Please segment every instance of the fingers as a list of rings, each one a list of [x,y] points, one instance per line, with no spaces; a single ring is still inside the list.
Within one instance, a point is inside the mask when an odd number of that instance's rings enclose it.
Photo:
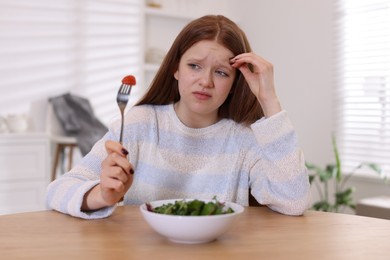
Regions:
[[[129,173],[132,171],[132,166],[126,158],[116,153],[110,153],[107,157],[102,163],[102,173],[100,179],[101,192],[103,200],[110,204],[118,202],[125,194],[132,184],[133,180],[133,175]]]
[[[105,189],[112,190],[118,193],[123,193],[123,192],[125,188],[125,182],[123,181],[121,181],[115,178],[112,178],[108,176],[102,176],[101,180],[101,184]]]
[[[235,56],[232,60],[231,58],[231,63],[232,67],[239,69],[244,73],[245,72],[251,72],[256,74],[260,74],[264,72],[273,72],[273,65],[269,62],[263,58],[255,54],[251,53],[245,53]],[[248,64],[251,64],[253,67],[252,71],[249,70]]]
[[[274,87],[273,80],[273,65],[261,57],[255,54],[251,53],[245,53],[235,56],[231,61],[231,66],[240,70],[245,78],[250,87],[252,91],[258,99],[262,97],[259,96],[260,92],[266,93],[270,90],[272,91]]]
[[[133,180],[133,166],[127,158],[128,152],[119,142],[111,141],[107,141],[105,145],[107,156],[102,163],[102,172],[100,178],[100,184],[96,185],[85,197],[83,201],[82,208],[84,210],[92,210],[112,205],[120,201],[132,184]]]
[[[108,155],[106,163],[111,166],[118,166],[122,168],[125,172],[129,174],[134,174],[133,167],[129,162],[127,158],[128,152],[119,142],[117,142],[109,140],[110,141],[106,141],[105,146]]]
[[[126,162],[127,161],[123,162],[123,158],[120,157],[116,154],[111,154],[103,163],[103,169],[106,169],[107,174],[107,177],[119,180],[123,182],[126,182],[130,174],[129,172],[129,168],[131,167],[130,163]],[[118,157],[118,159],[114,158],[112,157]]]
[[[108,167],[112,167],[116,166],[120,168],[127,174],[133,174],[132,170],[133,166],[123,154],[119,154],[115,152],[115,153],[108,154],[107,158],[102,162],[108,166]]]
[[[112,189],[120,193],[127,190],[130,186],[132,182],[133,178],[132,176],[134,172],[133,170],[133,166],[127,158],[128,152],[119,142],[112,141],[108,141],[105,143],[105,147],[108,154],[106,158],[102,161],[102,170],[101,181],[103,188]]]
[[[253,53],[244,53],[236,56],[230,60],[232,67],[240,70],[253,94],[255,95],[261,106],[264,116],[268,117],[281,111],[281,106],[277,96],[274,84],[274,80],[273,65],[269,62],[263,58]]]
[[[118,142],[112,141],[113,140],[108,140],[107,142],[106,140],[105,147],[108,154],[115,153],[120,154],[125,157],[128,155],[128,151]]]

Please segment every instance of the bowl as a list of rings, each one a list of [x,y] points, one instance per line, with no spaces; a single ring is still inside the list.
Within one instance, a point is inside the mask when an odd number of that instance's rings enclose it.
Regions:
[[[238,204],[231,202],[223,202],[225,205],[224,209],[232,208],[234,212],[220,215],[194,216],[183,216],[162,214],[148,211],[146,204],[140,205],[140,210],[147,223],[158,233],[173,242],[179,243],[192,244],[207,243],[215,240],[220,236],[229,230],[239,217],[244,211],[244,207]],[[175,201],[181,201],[184,199],[172,199],[168,200],[164,200],[154,201],[149,203],[153,208],[170,203],[175,203]],[[205,202],[214,201],[215,203],[215,200],[200,200]],[[185,199],[185,201],[191,201],[194,199]]]

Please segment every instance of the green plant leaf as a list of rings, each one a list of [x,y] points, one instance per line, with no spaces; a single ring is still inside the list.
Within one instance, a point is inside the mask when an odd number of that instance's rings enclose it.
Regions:
[[[355,210],[356,206],[353,200],[354,187],[350,188],[344,189],[350,178],[356,171],[364,166],[366,166],[382,177],[387,183],[387,179],[380,166],[374,163],[361,163],[349,173],[342,174],[341,168],[341,161],[334,133],[332,136],[332,143],[335,160],[335,164],[329,164],[322,168],[310,163],[305,163],[308,170],[310,170],[309,179],[311,184],[315,185],[320,196],[320,201],[313,204],[312,209],[320,211],[328,211],[337,212],[345,207],[348,207]],[[333,193],[334,200],[334,204],[329,203],[330,185],[329,180],[335,180],[335,193]],[[316,177],[320,181],[315,182]]]
[[[321,182],[325,182],[333,178],[333,174],[335,166],[330,164],[325,167],[325,170],[323,170],[321,169],[318,173],[319,177],[321,181]]]
[[[332,207],[328,201],[324,200],[317,202],[313,205],[313,209],[317,211],[331,212],[332,211]]]
[[[318,167],[313,164],[308,162],[305,162],[305,166],[310,170],[313,170],[317,168]]]
[[[333,133],[332,137],[332,141],[334,154],[336,162],[336,170],[337,168],[336,175],[336,181],[339,182],[340,182],[342,178],[341,167],[341,163],[340,159],[335,135]]]
[[[382,169],[378,164],[372,163],[364,163],[364,165],[365,165],[376,173],[379,174],[379,175],[382,179],[387,180],[387,176],[384,173]]]
[[[348,196],[352,194],[355,190],[355,189],[354,187],[350,187],[350,188],[343,190],[345,191],[337,192],[336,195],[337,195],[339,194],[343,196]]]
[[[341,205],[349,206],[349,205],[353,204],[353,200],[352,195],[355,189],[352,187],[348,188],[348,189],[335,193],[335,199],[336,199],[335,203],[337,207]]]
[[[331,169],[332,169],[333,166],[332,165],[328,165],[323,169],[313,164],[307,163],[306,164],[307,169],[311,171],[315,175],[309,175],[309,179],[310,183],[314,180],[317,175],[322,183],[332,178],[332,170],[328,170]]]
[[[365,165],[377,173],[381,174],[382,172],[382,170],[380,166],[374,163],[365,163]]]
[[[306,162],[305,165],[307,168],[309,170],[316,173],[320,171],[322,171],[322,169],[316,165]]]

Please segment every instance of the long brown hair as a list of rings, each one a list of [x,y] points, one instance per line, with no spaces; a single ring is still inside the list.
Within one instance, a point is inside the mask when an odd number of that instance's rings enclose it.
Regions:
[[[179,33],[163,61],[148,91],[145,95],[136,105],[148,104],[159,105],[171,104],[177,102],[180,98],[177,81],[174,77],[174,73],[177,71],[181,57],[191,46],[200,41],[205,40],[214,40],[231,51],[235,56],[242,53],[246,53],[251,51],[250,45],[244,32],[231,20],[221,15],[206,15],[191,22]],[[251,91],[241,72],[238,69],[234,80],[231,92],[219,109],[219,118],[229,118],[239,123],[250,124],[263,116],[263,112],[261,107],[255,96]]]

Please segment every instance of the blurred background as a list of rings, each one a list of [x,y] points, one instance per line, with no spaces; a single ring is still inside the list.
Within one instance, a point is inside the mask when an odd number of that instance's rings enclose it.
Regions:
[[[69,163],[69,146],[62,147],[61,167],[53,169],[58,142],[49,137],[58,126],[58,122],[54,122],[48,98],[70,93],[88,98],[97,118],[107,126],[120,115],[115,99],[122,77],[130,74],[136,76],[137,84],[132,93],[129,108],[145,93],[162,59],[179,31],[191,20],[205,14],[223,14],[237,22],[246,33],[254,51],[274,64],[276,88],[284,109],[288,112],[296,129],[307,161],[322,166],[334,162],[332,143],[332,133],[336,136],[345,171],[353,169],[355,165],[363,160],[369,160],[382,165],[385,172],[389,172],[390,147],[389,52],[389,34],[390,29],[388,1],[287,0],[215,0],[211,1],[169,0],[0,0],[0,155],[0,204],[3,209],[2,213],[40,209],[44,208],[42,200],[47,183],[52,179],[52,173],[61,174]],[[369,172],[362,170],[351,181],[357,188],[355,200],[378,195],[390,194],[389,187]],[[73,165],[80,159],[76,144],[71,156]],[[364,33],[373,31],[387,32],[387,37]],[[379,43],[371,43],[366,40],[380,38]],[[11,130],[12,119],[16,126]],[[59,129],[55,134],[63,134]],[[360,47],[369,46],[368,50]]]

